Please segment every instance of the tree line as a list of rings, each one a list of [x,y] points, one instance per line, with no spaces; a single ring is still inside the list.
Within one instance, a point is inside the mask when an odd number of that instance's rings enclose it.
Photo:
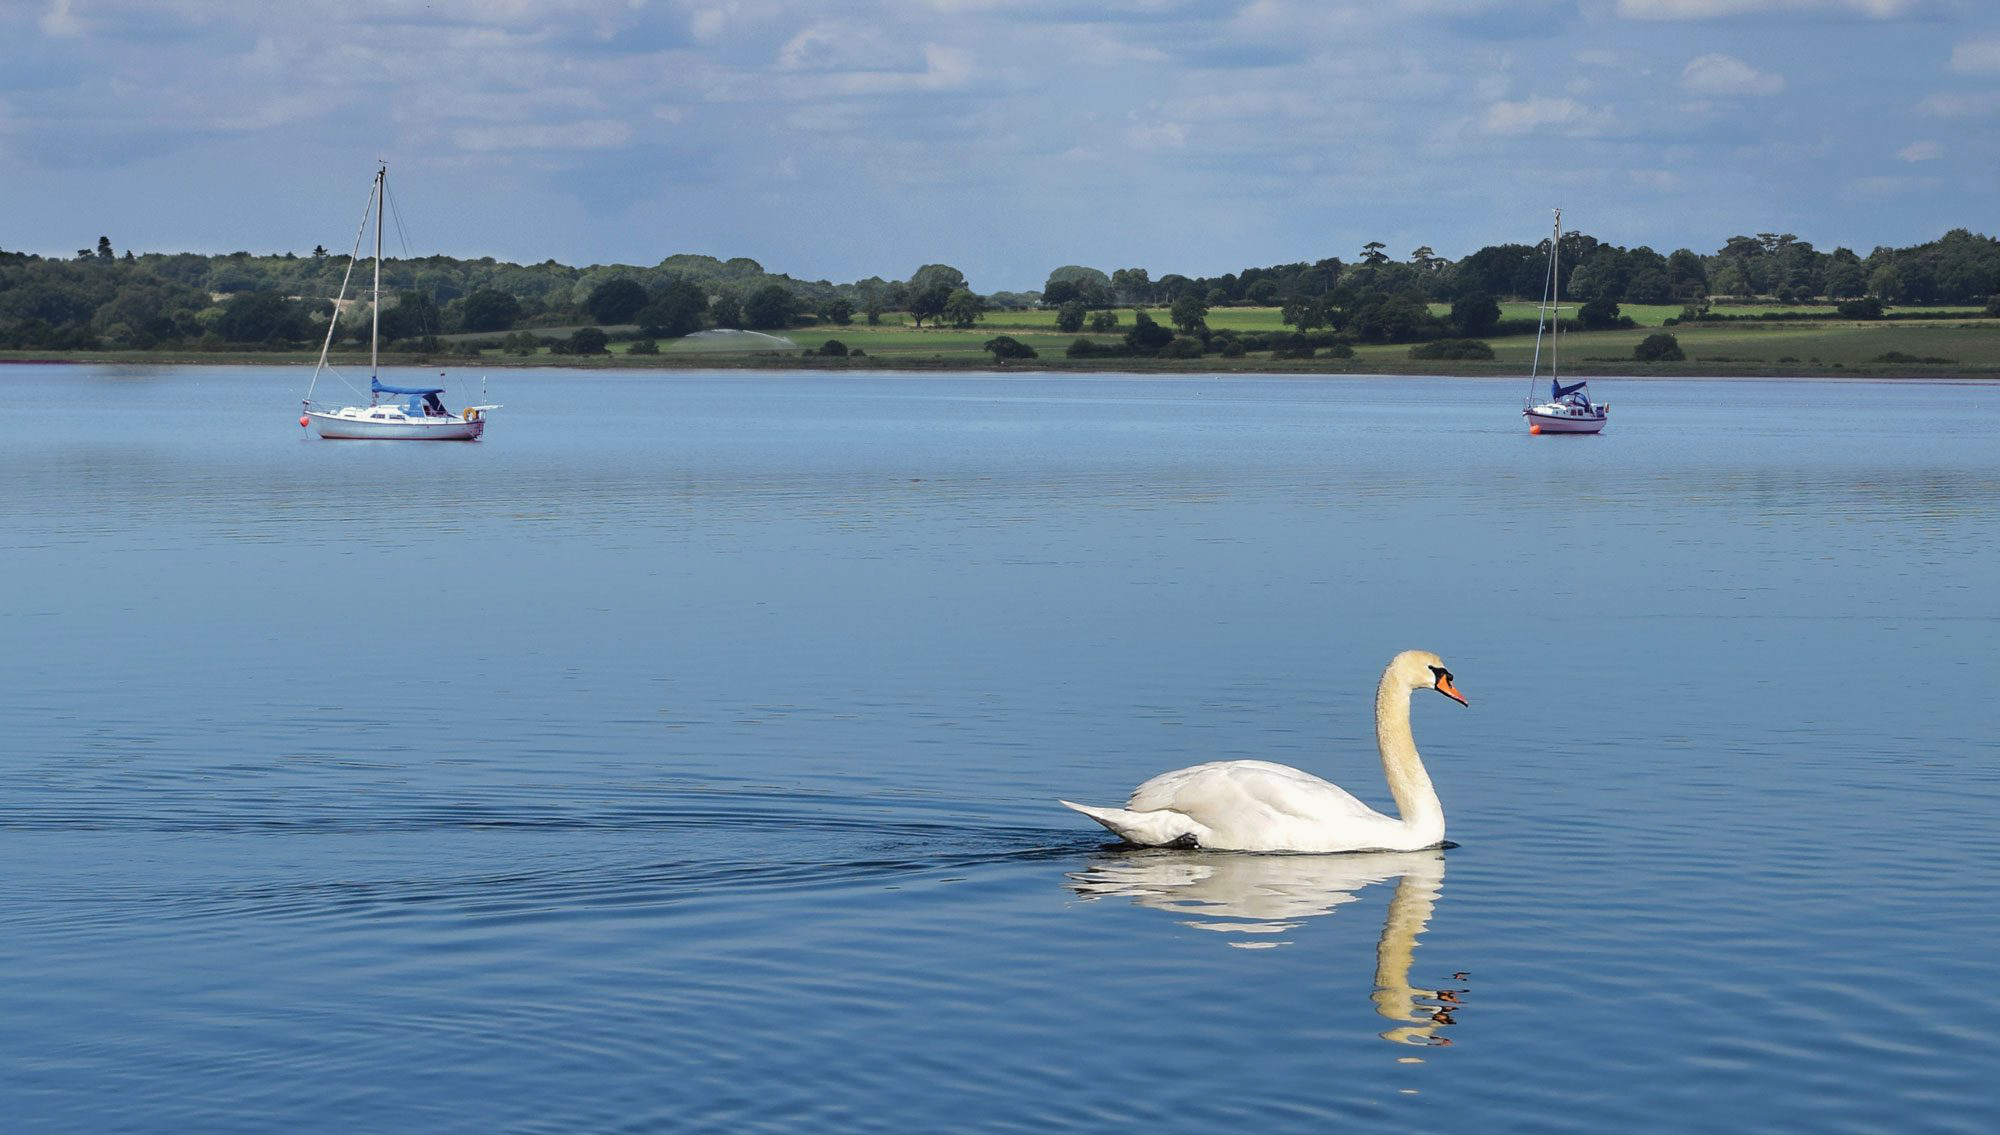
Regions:
[[[1453,261],[1421,246],[1400,260],[1371,240],[1350,260],[1332,257],[1204,277],[1063,265],[1051,270],[1040,291],[980,293],[950,264],[923,264],[907,280],[805,281],[770,272],[752,259],[680,254],[650,266],[533,264],[438,256],[384,259],[381,335],[390,345],[431,352],[447,348],[444,336],[514,335],[574,326],[633,328],[642,339],[671,338],[711,329],[781,330],[804,323],[876,323],[893,311],[919,325],[971,327],[991,311],[1040,307],[1055,311],[1058,330],[1118,331],[1116,308],[1160,308],[1183,336],[1203,333],[1208,310],[1228,306],[1276,306],[1298,334],[1333,331],[1351,340],[1397,342],[1504,333],[1498,300],[1542,297],[1548,252],[1547,239],[1537,244],[1498,243]],[[320,247],[305,255],[119,253],[104,236],[69,259],[0,251],[0,349],[292,349],[322,342],[331,327],[337,341],[366,342],[374,313],[354,298],[334,310],[347,260]],[[1844,247],[1824,252],[1790,234],[1732,235],[1713,253],[1624,248],[1581,233],[1563,234],[1560,287],[1587,324],[1616,325],[1618,303],[1683,304],[1697,318],[1715,301],[1766,298],[1786,302],[1849,301],[1855,312],[1895,305],[1995,303],[2000,291],[2000,240],[1955,228],[1934,241],[1904,248],[1878,247],[1864,257]],[[1450,316],[1433,315],[1432,304],[1450,305]]]

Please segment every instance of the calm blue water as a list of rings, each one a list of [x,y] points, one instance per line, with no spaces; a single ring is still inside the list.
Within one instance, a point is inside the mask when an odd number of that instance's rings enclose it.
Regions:
[[[1599,439],[1526,437],[1514,381],[495,373],[489,439],[477,445],[317,442],[294,424],[304,371],[0,367],[0,1115],[33,1132],[1272,1131],[1989,1131],[2000,1094],[2000,742],[2000,387],[1602,380],[1614,425]],[[1116,852],[1054,796],[1111,804],[1152,772],[1214,758],[1295,762],[1387,807],[1369,713],[1381,665],[1408,646],[1441,652],[1472,706],[1422,697],[1414,725],[1459,846],[1440,854],[1332,858]]]

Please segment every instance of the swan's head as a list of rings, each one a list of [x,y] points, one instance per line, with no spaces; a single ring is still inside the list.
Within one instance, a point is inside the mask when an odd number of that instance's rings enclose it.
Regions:
[[[1432,652],[1413,650],[1401,653],[1391,663],[1390,671],[1406,682],[1411,689],[1433,689],[1465,706],[1469,704],[1456,688],[1453,676],[1440,657]]]

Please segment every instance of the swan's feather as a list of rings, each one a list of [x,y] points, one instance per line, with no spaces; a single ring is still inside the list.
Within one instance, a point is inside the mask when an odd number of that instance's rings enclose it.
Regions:
[[[1285,818],[1319,820],[1334,818],[1385,818],[1337,785],[1290,766],[1255,760],[1239,760],[1208,763],[1163,773],[1137,786],[1126,805],[1133,811],[1173,810],[1191,814],[1216,809],[1264,811]]]
[[[1207,834],[1206,829],[1182,813],[1167,810],[1139,811],[1081,805],[1067,800],[1058,800],[1063,805],[1088,816],[1128,842],[1144,846],[1163,846],[1180,843],[1202,846],[1202,837]]]

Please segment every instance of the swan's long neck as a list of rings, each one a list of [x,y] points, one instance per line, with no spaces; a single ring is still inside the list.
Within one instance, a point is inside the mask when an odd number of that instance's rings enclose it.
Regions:
[[[1444,819],[1441,803],[1415,746],[1410,723],[1411,686],[1395,674],[1394,668],[1384,674],[1377,691],[1376,714],[1378,745],[1388,785],[1403,824],[1411,832],[1410,848],[1429,847],[1443,841]]]

